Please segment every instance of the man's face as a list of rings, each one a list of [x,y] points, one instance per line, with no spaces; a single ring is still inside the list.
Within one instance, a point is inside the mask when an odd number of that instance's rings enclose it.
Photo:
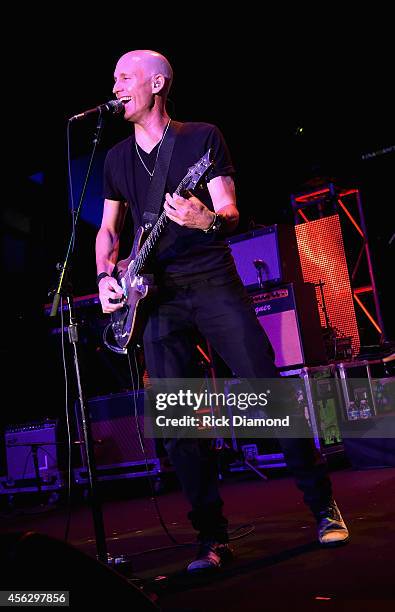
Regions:
[[[113,92],[117,98],[125,101],[125,108],[124,119],[130,121],[136,121],[144,115],[152,106],[152,84],[144,65],[144,60],[138,57],[130,57],[130,55],[121,57],[116,66],[114,74],[115,82]]]

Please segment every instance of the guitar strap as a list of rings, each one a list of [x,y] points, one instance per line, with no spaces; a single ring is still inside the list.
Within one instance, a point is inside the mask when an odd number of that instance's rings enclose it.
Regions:
[[[181,130],[183,125],[182,123],[171,120],[170,124],[163,142],[161,148],[153,177],[147,192],[145,210],[143,216],[143,224],[146,231],[149,231],[157,221],[164,195],[167,177],[175,142],[178,134]]]

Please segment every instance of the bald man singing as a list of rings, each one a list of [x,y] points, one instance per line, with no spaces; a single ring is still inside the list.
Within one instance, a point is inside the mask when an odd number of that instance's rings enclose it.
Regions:
[[[149,306],[149,317],[144,330],[144,356],[150,378],[194,378],[195,347],[194,333],[203,335],[236,376],[249,379],[278,377],[272,347],[256,316],[252,303],[237,273],[229,247],[224,238],[237,227],[239,218],[234,185],[234,168],[224,138],[217,127],[209,123],[186,122],[178,126],[162,199],[164,209],[169,221],[156,246],[153,265],[157,294]],[[176,126],[167,112],[166,103],[173,76],[172,66],[162,54],[150,50],[134,50],[123,55],[115,65],[113,94],[124,103],[124,119],[130,123],[132,131],[130,136],[113,147],[107,154],[104,170],[104,206],[102,222],[96,239],[97,280],[103,313],[113,313],[122,307],[123,289],[112,274],[118,258],[119,243],[126,212],[130,207],[135,229],[143,225],[148,189],[157,169],[163,145]],[[198,534],[198,555],[188,566],[188,571],[217,569],[232,557],[227,530],[228,522],[222,511],[223,503],[218,489],[216,461],[209,441],[171,438],[164,442],[191,508],[188,516]],[[319,542],[325,546],[346,543],[348,531],[334,499],[325,461],[316,451],[311,439],[279,439],[288,466],[317,522]],[[175,190],[188,171],[209,149],[213,152],[214,161],[196,194],[176,195]]]

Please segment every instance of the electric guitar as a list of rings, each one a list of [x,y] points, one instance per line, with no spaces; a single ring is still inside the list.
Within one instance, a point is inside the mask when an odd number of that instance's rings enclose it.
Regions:
[[[127,259],[119,261],[114,269],[113,275],[123,289],[123,307],[111,314],[111,325],[114,337],[119,349],[124,350],[128,344],[137,342],[141,337],[146,319],[145,301],[155,292],[155,288],[152,275],[144,275],[145,267],[164,229],[170,220],[164,210],[152,228],[147,228],[140,226],[136,232],[131,252]],[[187,173],[178,186],[175,193],[179,195],[188,190],[194,189],[213,163],[209,149],[201,159],[188,169]]]

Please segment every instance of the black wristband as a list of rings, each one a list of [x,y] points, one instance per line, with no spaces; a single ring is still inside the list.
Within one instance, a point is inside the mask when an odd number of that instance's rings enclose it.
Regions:
[[[101,272],[101,273],[97,275],[96,280],[96,284],[99,285],[100,280],[105,277],[107,276],[111,276],[106,272]]]

